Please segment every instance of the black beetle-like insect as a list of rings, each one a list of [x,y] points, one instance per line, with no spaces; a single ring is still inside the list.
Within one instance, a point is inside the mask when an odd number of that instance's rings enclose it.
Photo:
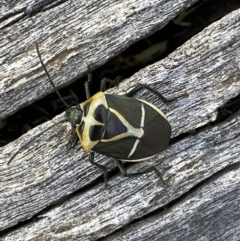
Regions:
[[[118,78],[112,80],[105,78],[101,81],[101,91],[92,96],[90,95],[89,84],[91,81],[91,73],[88,66],[88,81],[85,82],[86,101],[74,107],[70,107],[62,98],[51,79],[41,57],[37,44],[36,43],[37,52],[41,63],[54,89],[67,108],[65,115],[65,119],[60,122],[69,121],[74,129],[73,136],[68,145],[74,147],[79,138],[83,148],[89,152],[89,162],[102,170],[104,175],[105,185],[107,182],[107,171],[105,166],[94,162],[94,152],[96,152],[114,158],[119,169],[122,175],[129,177],[153,171],[161,178],[161,175],[157,168],[152,166],[144,171],[136,173],[127,173],[122,161],[131,162],[137,162],[147,160],[155,156],[166,148],[169,143],[171,135],[171,127],[166,117],[161,110],[152,104],[143,100],[130,98],[135,94],[142,89],[146,89],[157,95],[164,103],[175,100],[176,98],[169,100],[162,96],[159,92],[148,86],[142,84],[137,86],[125,95],[122,96],[104,93],[106,89],[106,82],[113,84],[118,82]],[[11,158],[8,163],[9,164],[19,152],[27,146],[36,138],[54,126],[55,124],[40,133],[21,147]]]

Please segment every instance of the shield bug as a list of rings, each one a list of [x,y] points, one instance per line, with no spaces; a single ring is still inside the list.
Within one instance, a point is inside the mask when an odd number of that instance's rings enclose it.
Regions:
[[[94,153],[96,152],[114,158],[115,161],[122,175],[129,177],[134,176],[153,171],[162,179],[160,173],[156,167],[152,166],[141,172],[133,173],[128,173],[122,162],[138,162],[147,160],[155,156],[166,148],[169,143],[171,135],[171,127],[166,117],[162,111],[152,104],[144,100],[131,98],[142,89],[146,89],[158,96],[164,103],[175,100],[176,98],[168,100],[157,91],[147,85],[140,84],[124,95],[115,95],[105,93],[106,87],[106,81],[114,85],[118,83],[118,78],[111,80],[107,78],[103,78],[101,82],[101,91],[92,96],[90,95],[89,84],[92,78],[90,67],[88,67],[88,81],[84,83],[87,100],[81,104],[71,107],[65,102],[59,93],[54,84],[42,60],[37,43],[36,45],[37,53],[43,68],[46,73],[53,88],[66,107],[65,119],[60,122],[70,121],[73,129],[73,135],[67,146],[74,147],[79,139],[83,148],[89,152],[89,159],[90,163],[101,169],[103,173],[105,184],[107,183],[107,170],[105,166],[94,162]],[[8,163],[9,164],[20,151],[30,145],[33,140],[57,124],[54,124],[37,135],[32,139],[23,145],[11,158]]]

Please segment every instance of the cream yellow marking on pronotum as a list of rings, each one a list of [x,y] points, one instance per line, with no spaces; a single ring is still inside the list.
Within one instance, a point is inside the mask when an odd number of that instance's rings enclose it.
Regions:
[[[108,108],[108,105],[105,96],[104,92],[99,92],[96,94],[91,98],[81,104],[81,109],[84,109],[84,106],[90,102],[91,102],[89,107],[88,114],[85,116],[83,115],[81,123],[76,127],[80,126],[83,121],[85,124],[85,126],[82,135],[79,133],[78,128],[76,128],[76,131],[80,140],[82,147],[86,150],[90,150],[100,141],[94,141],[90,140],[89,134],[90,132],[90,127],[95,125],[104,126],[105,124],[98,121],[93,117],[95,109],[100,105],[102,105],[106,108]]]

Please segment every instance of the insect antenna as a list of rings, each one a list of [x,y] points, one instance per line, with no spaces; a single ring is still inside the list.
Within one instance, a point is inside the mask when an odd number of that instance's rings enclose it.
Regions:
[[[45,72],[48,77],[50,82],[54,89],[57,94],[67,109],[71,108],[70,107],[64,100],[57,89],[56,88],[46,68],[46,67],[43,62],[41,58],[41,56],[38,46],[37,42],[36,45],[36,47],[38,55],[39,58],[42,66]]]
[[[30,140],[20,147],[18,151],[11,157],[7,164],[8,166],[16,156],[19,153],[28,146],[37,138],[53,127],[57,124],[62,123],[68,121],[65,119],[62,120],[50,126],[36,135]]]
[[[56,124],[66,122],[67,120],[68,119],[64,119],[52,125],[41,132],[39,133],[30,140],[27,142],[22,146],[19,149],[10,159],[7,164],[9,165],[12,161],[17,155],[19,153],[28,146],[37,138],[50,129],[56,125]],[[41,58],[41,55],[38,46],[37,42],[36,44],[36,48],[38,56],[40,60],[42,66],[45,72],[48,77],[51,84],[57,94],[67,109],[71,108],[70,107],[63,99],[62,97],[56,88],[45,66]]]

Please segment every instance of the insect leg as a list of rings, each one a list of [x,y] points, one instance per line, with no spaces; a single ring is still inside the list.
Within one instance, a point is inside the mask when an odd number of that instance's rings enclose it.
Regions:
[[[163,178],[162,180],[162,176],[158,169],[156,167],[152,166],[143,171],[134,173],[127,173],[127,171],[123,164],[123,162],[119,160],[115,159],[115,161],[122,175],[126,176],[127,177],[132,177],[140,175],[154,171],[159,178],[160,178],[163,183],[164,183]]]
[[[90,87],[89,86],[89,82],[87,81],[85,81],[84,85],[85,89],[86,99],[87,99],[91,98]]]
[[[67,144],[67,147],[70,148],[74,148],[76,145],[79,139],[77,134],[74,128],[72,130],[72,135],[70,139]]]
[[[91,68],[89,64],[88,67],[88,82],[91,83],[92,81],[92,77]]]
[[[92,81],[92,77],[90,65],[88,65],[88,79],[89,80],[85,81],[84,86],[85,90],[86,98],[87,99],[91,98],[90,87],[90,85]]]
[[[103,165],[99,164],[95,162],[94,161],[94,152],[90,152],[89,155],[89,162],[93,165],[94,165],[100,169],[102,170],[104,178],[105,186],[107,186],[107,176],[108,176],[107,172],[107,168]]]
[[[133,96],[138,92],[143,89],[146,89],[155,94],[165,103],[175,101],[178,97],[173,98],[171,99],[167,99],[161,94],[157,91],[149,86],[145,84],[140,84],[138,85],[126,94],[126,96],[131,97]],[[186,96],[186,94],[182,95],[185,96]]]
[[[236,100],[231,103],[227,104],[223,107],[219,108],[219,113],[220,111],[221,115],[225,115],[225,116],[233,114],[240,106],[240,100],[238,100],[240,99]]]
[[[107,90],[106,83],[106,82],[110,83],[109,89],[110,88],[113,86],[117,86],[122,79],[122,78],[121,76],[117,76],[114,80],[107,78],[105,78],[101,79],[101,84],[100,89],[101,91],[105,91]]]
[[[154,171],[159,178],[163,185],[166,195],[169,197],[168,193],[167,192],[165,187],[165,183],[163,179],[161,174],[157,168],[153,166],[149,167],[145,170],[140,172],[131,173],[127,173],[127,171],[122,162],[122,161],[115,159],[115,161],[122,175],[126,177],[132,177],[141,175],[147,173],[152,172]]]

